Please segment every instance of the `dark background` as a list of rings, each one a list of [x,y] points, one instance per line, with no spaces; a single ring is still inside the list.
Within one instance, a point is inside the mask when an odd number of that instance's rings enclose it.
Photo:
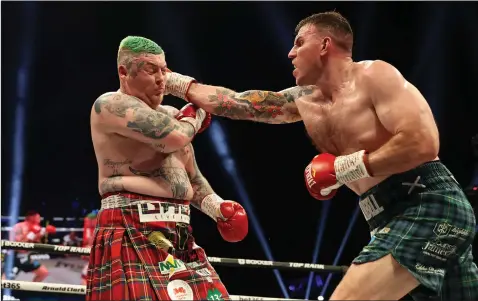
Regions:
[[[2,2],[2,216],[7,216],[13,184],[12,170],[18,170],[14,154],[20,155],[19,149],[14,150],[15,124],[18,120],[18,107],[25,107],[23,141],[24,167],[22,176],[20,216],[28,209],[37,209],[47,219],[56,216],[81,216],[88,210],[98,207],[100,199],[97,189],[97,167],[90,136],[89,117],[92,104],[101,93],[118,89],[116,57],[119,40],[128,35],[143,35],[156,41],[165,49],[168,65],[172,70],[192,76],[204,83],[224,86],[239,91],[258,89],[277,91],[293,86],[292,66],[287,54],[292,46],[295,25],[303,18],[314,13],[335,9],[348,17],[355,32],[354,60],[381,59],[395,65],[407,79],[419,88],[431,106],[440,130],[440,157],[464,188],[471,184],[476,163],[472,152],[471,137],[477,133],[478,35],[478,7],[476,3],[294,2],[202,2],[157,2],[78,3],[70,2]],[[311,262],[322,209],[325,204],[311,198],[304,187],[303,170],[316,152],[309,141],[301,123],[275,126],[215,117],[213,121],[222,125],[237,171],[243,183],[275,260],[282,261]],[[221,239],[210,219],[195,211],[192,223],[197,241],[210,256],[267,259],[254,228],[243,242],[231,244]],[[318,259],[319,263],[332,265],[356,206],[357,196],[343,188],[331,203]],[[211,140],[212,130],[195,138],[194,144],[199,167],[220,196],[242,202],[237,184],[225,170]],[[218,271],[231,294],[283,297],[272,270],[217,267]],[[360,213],[338,264],[347,265],[370,239],[366,224]],[[306,272],[282,271],[282,277],[287,284],[307,276]],[[164,103],[182,107],[183,101],[167,97]],[[329,294],[340,278],[336,276],[328,289]],[[305,293],[289,294],[302,299]],[[320,290],[310,295],[315,300]]]

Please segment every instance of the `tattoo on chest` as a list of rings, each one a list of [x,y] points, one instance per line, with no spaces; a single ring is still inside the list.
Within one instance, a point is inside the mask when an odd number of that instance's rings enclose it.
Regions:
[[[112,169],[112,175],[115,176],[121,175],[120,170],[123,166],[128,165],[132,163],[132,160],[128,159],[124,159],[123,161],[114,161],[110,159],[104,159],[103,161],[103,165],[108,168]]]
[[[164,161],[162,167],[150,170],[142,170],[136,169],[130,166],[129,169],[133,174],[140,176],[151,178],[159,178],[167,182],[170,186],[173,198],[180,199],[184,199],[188,192],[190,185],[190,181],[186,171],[182,168],[173,166],[169,158]]]

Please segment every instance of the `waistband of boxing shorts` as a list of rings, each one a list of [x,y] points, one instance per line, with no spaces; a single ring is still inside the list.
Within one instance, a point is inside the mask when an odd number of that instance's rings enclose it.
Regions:
[[[359,205],[365,218],[369,225],[371,231],[384,225],[395,215],[399,213],[400,203],[409,202],[415,194],[428,191],[455,188],[459,185],[449,170],[438,160],[436,160],[421,165],[408,171],[398,174],[393,175],[371,188],[360,196],[359,201]]]
[[[190,220],[190,201],[152,196],[129,192],[121,192],[106,193],[102,195],[101,206],[101,210],[110,209],[131,209],[138,212],[140,222],[172,222],[189,224]]]

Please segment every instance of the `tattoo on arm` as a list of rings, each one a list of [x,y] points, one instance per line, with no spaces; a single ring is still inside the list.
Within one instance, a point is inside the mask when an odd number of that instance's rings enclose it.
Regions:
[[[191,203],[193,206],[200,210],[202,201],[207,195],[215,193],[206,179],[202,174],[199,169],[195,158],[194,151],[192,145],[190,145],[191,153],[191,160],[193,160],[194,171],[189,174],[190,180],[194,193]]]
[[[104,180],[100,183],[100,194],[104,194],[110,192],[123,191],[125,190],[124,186],[122,182],[122,176],[111,176]]]
[[[274,92],[255,90],[246,91],[241,93],[237,93],[231,90],[224,88],[217,88],[214,94],[208,95],[209,101],[214,104],[214,114],[227,117],[234,119],[242,119],[260,121],[274,123],[280,123],[285,121],[292,122],[300,120],[300,116],[296,107],[294,101],[304,95],[310,95],[313,91],[313,86],[296,87],[278,92]]]
[[[190,138],[194,136],[195,132],[194,128],[191,124],[184,122],[179,122],[164,112],[154,110],[149,107],[138,99],[129,95],[121,94],[113,92],[102,95],[94,102],[94,109],[97,114],[101,114],[103,109],[115,116],[126,119],[126,127],[135,132],[142,134],[143,136],[153,140],[157,140],[165,138],[173,132],[179,132]],[[153,142],[151,145],[155,147],[165,144]],[[127,118],[128,111],[131,116]]]

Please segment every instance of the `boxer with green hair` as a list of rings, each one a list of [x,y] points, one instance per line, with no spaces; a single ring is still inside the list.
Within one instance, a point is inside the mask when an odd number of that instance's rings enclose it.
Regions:
[[[164,50],[156,43],[144,37],[130,36],[122,40],[118,49],[117,66],[120,84],[120,91],[105,93],[96,100],[91,111],[91,132],[99,173],[98,188],[102,197],[101,208],[95,219],[96,226],[91,244],[91,251],[88,267],[85,272],[87,290],[85,300],[175,300],[179,298],[189,300],[205,300],[212,296],[218,300],[229,300],[228,292],[214,269],[209,263],[203,249],[196,244],[190,224],[190,204],[215,220],[220,234],[226,241],[235,242],[245,239],[248,229],[247,216],[243,207],[236,202],[224,200],[216,194],[198,168],[191,143],[194,136],[204,130],[210,123],[210,116],[192,104],[188,104],[180,110],[162,105],[163,95],[168,94],[184,98],[190,85],[183,85],[185,79],[167,75],[172,73],[167,69]]]

